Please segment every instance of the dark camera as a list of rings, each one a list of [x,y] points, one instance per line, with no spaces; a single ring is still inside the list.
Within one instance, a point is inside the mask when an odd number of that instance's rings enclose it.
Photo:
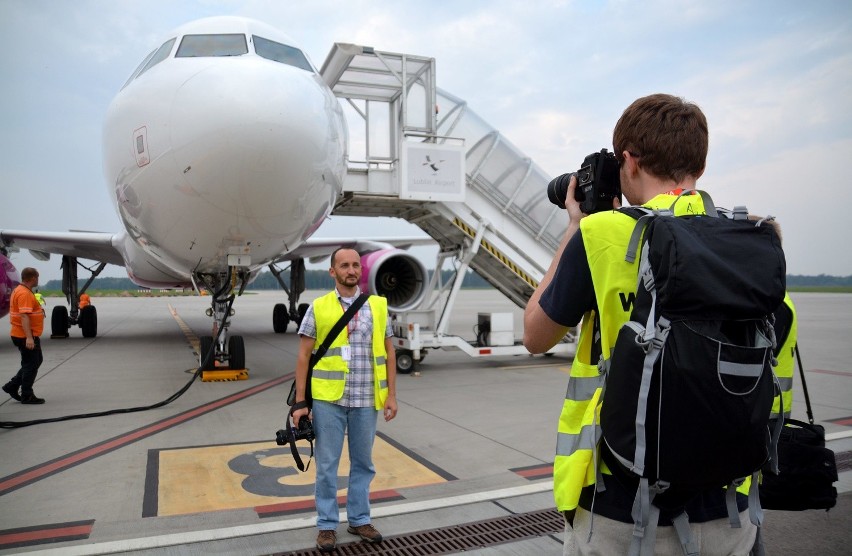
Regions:
[[[291,441],[304,440],[313,441],[315,438],[314,431],[310,419],[306,416],[302,416],[299,421],[298,427],[291,427],[288,429],[281,429],[276,432],[276,444],[280,446],[286,445]]]
[[[581,211],[586,214],[612,209],[612,199],[617,198],[621,201],[621,193],[619,169],[619,164],[613,153],[608,152],[606,148],[597,153],[592,153],[585,158],[578,172],[564,174],[553,179],[547,186],[548,197],[551,202],[561,208],[565,208],[564,200],[567,195],[567,191],[571,175],[577,176],[577,185],[575,191],[575,199],[580,205]]]

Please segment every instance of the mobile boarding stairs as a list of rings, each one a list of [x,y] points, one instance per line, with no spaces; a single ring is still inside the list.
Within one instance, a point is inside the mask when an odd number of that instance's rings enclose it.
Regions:
[[[511,313],[479,313],[477,340],[472,342],[446,333],[451,311],[468,268],[473,270],[520,307],[525,306],[553,257],[566,226],[564,213],[548,201],[546,190],[550,177],[477,115],[462,100],[436,88],[434,58],[377,51],[369,47],[336,43],[324,63],[320,74],[341,101],[350,124],[350,161],[342,195],[332,212],[339,215],[400,217],[418,226],[439,244],[436,268],[428,288],[429,294],[416,310],[393,315],[398,369],[408,373],[430,348],[457,348],[474,357],[528,353],[515,339]],[[571,333],[548,353],[572,354],[576,343]],[[441,284],[441,271],[448,262],[456,268],[453,281]]]

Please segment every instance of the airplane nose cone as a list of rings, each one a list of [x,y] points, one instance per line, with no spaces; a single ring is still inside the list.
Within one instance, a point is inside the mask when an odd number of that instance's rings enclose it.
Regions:
[[[170,120],[171,155],[183,182],[178,187],[231,218],[238,217],[239,235],[256,236],[259,230],[271,237],[290,237],[291,248],[303,234],[307,219],[324,219],[340,190],[344,172],[345,136],[339,118],[340,108],[332,94],[321,86],[318,75],[266,60],[218,63],[196,73],[179,88],[172,102]]]

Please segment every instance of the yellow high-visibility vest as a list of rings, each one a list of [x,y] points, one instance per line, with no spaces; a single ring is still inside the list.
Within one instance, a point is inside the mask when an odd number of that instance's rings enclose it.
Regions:
[[[774,369],[781,386],[781,394],[774,397],[770,418],[777,418],[782,407],[785,420],[791,416],[791,411],[793,395],[793,382],[795,351],[797,335],[797,318],[796,311],[789,294],[785,294],[784,303],[792,313],[789,331],[781,346],[777,356],[778,365]]]
[[[342,346],[349,346],[348,329],[345,327],[330,345],[326,353],[316,364],[313,369],[311,383],[311,391],[313,399],[332,402],[340,399],[343,395],[349,368],[342,356]],[[386,368],[387,354],[385,347],[385,332],[387,324],[387,299],[379,296],[371,295],[368,300],[372,317],[372,364],[373,368],[375,409],[382,409],[388,396],[387,366]],[[343,313],[345,312],[335,290],[313,301],[313,308],[317,331],[316,346],[321,345]]]

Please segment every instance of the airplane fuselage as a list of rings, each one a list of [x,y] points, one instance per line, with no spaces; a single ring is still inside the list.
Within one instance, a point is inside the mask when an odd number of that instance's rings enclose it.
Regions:
[[[164,285],[182,281],[188,284],[192,273],[220,274],[234,264],[256,270],[302,244],[331,212],[346,172],[347,128],[340,105],[320,76],[289,38],[273,28],[254,21],[237,18],[210,18],[189,24],[171,33],[152,61],[147,58],[112,102],[104,123],[104,171],[111,196],[127,234],[120,247],[129,273],[138,284]]]

